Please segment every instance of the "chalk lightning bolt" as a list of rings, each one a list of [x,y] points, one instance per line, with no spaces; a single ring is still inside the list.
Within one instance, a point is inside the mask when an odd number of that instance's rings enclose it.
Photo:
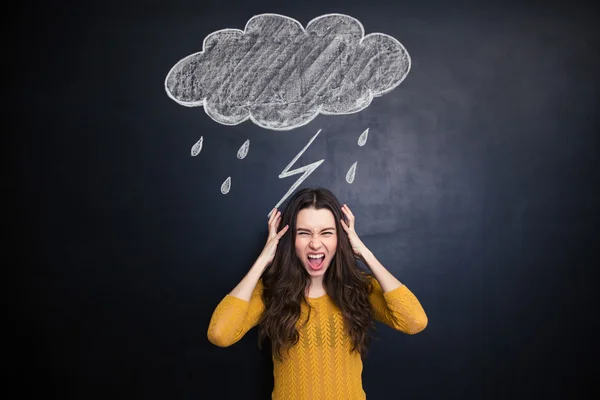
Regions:
[[[289,170],[293,165],[308,148],[321,131],[320,128],[317,133],[313,136],[303,149],[298,153],[279,175],[280,179],[288,177],[294,175],[298,174],[303,173],[297,180],[289,189],[287,192],[276,205],[274,208],[278,208],[294,191],[305,179],[325,161],[325,158],[315,162],[290,171]],[[272,211],[268,215],[269,218],[272,212]]]

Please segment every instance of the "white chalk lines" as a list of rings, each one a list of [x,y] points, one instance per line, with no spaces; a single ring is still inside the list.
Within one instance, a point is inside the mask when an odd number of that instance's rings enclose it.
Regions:
[[[250,141],[248,138],[239,149],[237,153],[237,159],[244,159],[247,155],[249,151]],[[191,156],[196,157],[201,151],[203,147],[203,136],[201,136],[199,140],[192,146],[191,151]],[[230,192],[232,180],[230,176],[221,184],[221,193],[226,194]]]
[[[247,156],[249,149],[250,141],[248,140],[246,140],[242,146],[240,148],[237,153],[237,158],[239,159],[243,159]]]
[[[228,194],[231,188],[231,177],[229,177],[222,183],[221,188],[221,193],[223,194]]]
[[[324,159],[290,170],[296,162],[306,151],[321,132],[320,128],[317,132],[280,173],[278,178],[283,179],[295,175],[302,174],[290,187],[288,190],[274,207],[277,208],[292,194],[297,187],[321,165],[326,160]],[[237,158],[241,160],[245,158],[248,154],[251,140],[247,139],[241,146],[237,152]],[[356,161],[351,166],[347,172],[345,178],[347,183],[352,184],[355,179],[358,161]],[[232,186],[232,179],[229,175],[221,185],[220,189],[222,194],[228,194]],[[197,156],[201,151],[203,144],[203,136],[199,141],[193,145],[191,152],[192,156]],[[368,139],[369,127],[359,137],[357,144],[360,148],[365,145]]]
[[[354,182],[357,166],[357,162],[355,162],[350,168],[347,173],[346,175],[346,179],[347,183],[351,184]],[[368,127],[359,137],[357,144],[361,147],[365,145],[367,141],[368,137],[369,129]]]
[[[309,175],[325,161],[325,158],[318,161],[299,168],[294,169],[293,171],[288,171],[303,153],[304,153],[321,131],[320,128],[317,133],[311,138],[307,144],[294,158],[284,169],[279,175],[279,179],[285,178],[296,174],[303,173],[297,180],[289,189],[285,195],[279,201],[274,208],[278,208]],[[268,215],[269,217],[272,210]]]
[[[237,159],[244,159],[247,155],[249,151],[250,141],[248,138],[239,149],[237,153]],[[230,176],[222,183],[221,188],[221,194],[227,194],[231,190],[232,180]],[[199,141],[192,147],[192,156],[196,156],[200,151],[202,147],[203,137],[201,137]]]
[[[411,59],[405,47],[394,37],[381,33],[366,34],[363,25],[355,18],[342,14],[326,14],[313,19],[304,28],[298,20],[282,15],[269,13],[255,16],[248,21],[243,31],[238,29],[222,29],[209,34],[204,40],[201,51],[188,55],[176,63],[167,74],[164,84],[167,95],[178,104],[188,107],[203,107],[207,115],[219,124],[236,125],[248,120],[265,129],[287,131],[307,124],[319,115],[344,115],[358,112],[369,106],[374,98],[390,92],[404,80],[411,68]]]
[[[203,144],[203,136],[201,136],[199,140],[192,146],[191,151],[191,155],[193,156],[197,156],[200,152],[202,150]]]
[[[306,125],[319,115],[344,115],[358,112],[368,107],[374,98],[387,94],[403,82],[411,68],[411,59],[405,47],[394,37],[381,33],[366,34],[363,25],[356,19],[344,14],[326,14],[313,19],[304,26],[294,18],[267,12],[250,18],[243,31],[238,29],[223,29],[210,33],[203,41],[201,51],[190,54],[177,62],[167,73],[164,83],[166,94],[177,104],[188,107],[202,107],[209,117],[222,125],[236,125],[248,120],[263,128],[278,131],[287,131]],[[323,159],[292,169],[297,160],[302,156],[321,132],[320,128],[277,177],[283,179],[295,175],[300,175],[275,207],[279,207],[295,189],[323,163]],[[354,161],[345,175],[346,182],[352,184],[356,178],[358,161]],[[246,140],[237,151],[237,159],[244,160],[249,154],[250,140]],[[203,149],[204,140],[203,136],[190,148],[191,157],[197,157]],[[228,194],[232,189],[232,177],[228,176],[220,186],[221,194]],[[367,143],[369,128],[360,134],[357,144],[360,148]]]
[[[369,128],[367,128],[360,136],[358,140],[358,146],[364,146],[366,143],[368,138]]]
[[[346,181],[351,184],[354,180],[356,172],[357,162],[355,162],[350,168],[347,173],[346,176]]]

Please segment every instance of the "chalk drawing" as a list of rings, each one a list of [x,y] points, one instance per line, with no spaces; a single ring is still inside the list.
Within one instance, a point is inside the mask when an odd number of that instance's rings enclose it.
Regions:
[[[199,140],[192,146],[191,151],[191,156],[197,156],[200,152],[202,150],[203,144],[203,136],[201,136]]]
[[[221,186],[221,192],[222,194],[226,194],[230,191],[231,185],[231,177],[228,177],[223,183]]]
[[[352,184],[355,178],[356,169],[357,165],[357,162],[355,162],[350,168],[347,173],[346,176],[346,181],[351,184]]]
[[[368,137],[369,128],[367,128],[360,136],[358,140],[358,146],[364,146],[367,141]]]
[[[284,178],[301,173],[304,173],[297,180],[289,189],[286,193],[281,199],[275,206],[274,208],[278,208],[301,183],[317,168],[326,160],[323,159],[296,169],[289,171],[292,166],[307,149],[322,130],[320,128],[317,133],[311,138],[307,144],[292,160],[284,169],[279,176],[280,179]],[[268,213],[269,218],[272,212],[272,211]]]
[[[246,140],[242,146],[240,148],[237,153],[237,158],[239,159],[243,159],[247,156],[249,149],[250,141],[248,140]]]
[[[346,174],[346,179],[347,183],[351,184],[354,182],[356,171],[357,166],[357,162],[355,162],[349,169],[347,173]],[[368,137],[369,129],[368,127],[359,137],[357,144],[361,147],[365,145],[367,141]]]
[[[167,74],[164,84],[167,95],[180,105],[190,107],[203,106],[207,115],[217,122],[226,125],[237,125],[249,119],[258,126],[271,130],[284,131],[306,125],[318,115],[341,115],[359,112],[370,105],[374,97],[382,96],[396,88],[406,77],[411,67],[411,59],[406,49],[397,39],[382,33],[365,34],[364,26],[355,18],[342,14],[326,14],[313,19],[304,27],[296,19],[276,14],[262,14],[250,18],[243,31],[238,29],[224,29],[213,32],[204,39],[201,51],[188,55],[176,63]]]

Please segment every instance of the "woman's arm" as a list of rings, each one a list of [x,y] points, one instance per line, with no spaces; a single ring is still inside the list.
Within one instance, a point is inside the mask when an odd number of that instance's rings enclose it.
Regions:
[[[278,232],[278,227],[281,220],[281,213],[275,209],[273,209],[268,222],[269,233],[266,245],[254,264],[242,280],[218,305],[213,313],[207,334],[210,342],[221,347],[227,347],[239,341],[249,329],[257,325],[264,310],[264,305],[262,301],[262,283],[260,279],[265,269],[272,263],[279,240],[289,228],[288,224]]]
[[[264,305],[262,301],[262,281],[258,280],[254,285],[250,295],[247,300],[233,295],[233,291],[222,299],[214,311],[210,321],[207,335],[210,342],[219,347],[228,347],[239,341],[251,328],[257,325],[264,310]],[[247,281],[246,286],[242,286],[243,289],[248,289],[252,281]]]
[[[389,292],[403,285],[402,283],[389,272],[365,246],[361,252],[361,258],[373,273],[380,285],[384,292]]]
[[[229,294],[230,295],[249,302],[255,290],[255,288],[261,277],[265,269],[266,269],[267,263],[263,261],[259,258],[245,276],[238,284]]]
[[[349,241],[356,256],[362,259],[372,272],[375,278],[370,280],[374,291],[369,295],[369,300],[373,309],[375,319],[380,321],[399,331],[409,334],[415,334],[424,330],[428,323],[428,318],[422,306],[414,294],[385,268],[359,238],[355,230],[355,218],[348,206],[344,204],[342,209],[347,221],[341,220],[342,225],[348,236]]]
[[[376,260],[374,256],[369,256],[365,258],[367,264],[376,278],[370,278],[373,290],[369,296],[369,300],[373,310],[375,319],[401,332],[412,335],[420,332],[424,330],[428,323],[428,318],[422,306],[417,298],[406,286],[402,284]]]

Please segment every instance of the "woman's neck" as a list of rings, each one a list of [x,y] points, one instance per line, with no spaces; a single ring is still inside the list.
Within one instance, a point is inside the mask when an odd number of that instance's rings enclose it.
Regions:
[[[323,278],[321,277],[315,277],[317,278],[312,278],[310,283],[306,290],[306,293],[308,297],[319,297],[325,294],[326,293],[325,289],[323,285]]]

